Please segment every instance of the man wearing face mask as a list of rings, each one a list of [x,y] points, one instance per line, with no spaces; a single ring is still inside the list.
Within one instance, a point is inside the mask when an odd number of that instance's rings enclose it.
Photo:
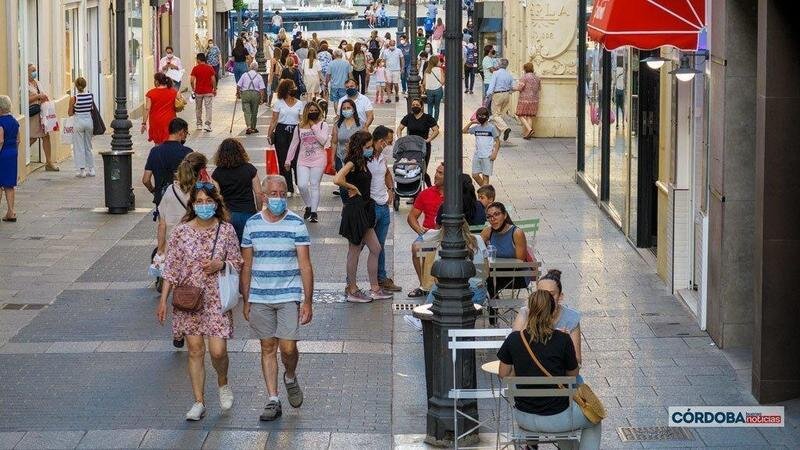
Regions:
[[[387,96],[386,103],[391,103],[390,97],[393,89],[395,94],[395,102],[399,102],[399,87],[401,75],[404,65],[404,58],[402,50],[398,49],[394,40],[388,40],[388,47],[381,51],[381,58],[385,60],[386,64],[386,76]]]
[[[181,59],[174,54],[174,49],[170,46],[165,47],[165,56],[160,59],[159,66],[159,70],[167,75],[172,70],[179,72],[183,70],[183,65]],[[173,87],[178,91],[180,91],[181,81],[180,77],[177,79],[170,77],[174,81]],[[178,73],[172,72],[177,77]]]
[[[407,82],[410,71],[411,53],[411,45],[405,35],[400,37],[397,47],[402,53],[403,57],[403,66],[402,71],[400,77],[401,87],[403,95],[406,95],[407,91]]]
[[[489,123],[489,112],[487,108],[481,107],[476,112],[476,119],[466,124],[462,130],[463,134],[472,134],[475,138],[476,149],[473,156],[472,171],[472,176],[479,186],[489,185],[489,178],[492,174],[493,170],[493,163],[496,159],[500,148],[500,132],[495,125]]]
[[[279,347],[284,370],[283,380],[289,404],[296,409],[303,404],[303,393],[299,385],[296,372],[299,356],[297,345],[299,326],[309,324],[312,319],[312,297],[314,289],[313,270],[310,255],[310,237],[303,218],[287,209],[287,186],[285,178],[279,175],[270,175],[261,183],[265,209],[251,217],[245,225],[241,246],[244,261],[241,274],[241,284],[243,288],[243,314],[252,331],[260,339],[262,371],[267,389],[268,401],[260,417],[261,421],[271,421],[281,417],[282,411],[278,388],[278,370],[277,351]]]
[[[160,203],[164,190],[174,182],[174,175],[184,157],[194,150],[184,145],[188,135],[188,123],[180,118],[174,118],[169,124],[169,138],[161,144],[155,146],[151,149],[146,162],[142,178],[142,183],[154,196],[153,202],[157,205]]]
[[[357,112],[363,129],[368,131],[374,119],[374,107],[372,101],[365,95],[364,95],[359,92],[357,83],[352,79],[348,79],[345,86],[346,97],[339,99],[336,110],[339,111],[340,108],[345,99],[349,99],[355,103]]]

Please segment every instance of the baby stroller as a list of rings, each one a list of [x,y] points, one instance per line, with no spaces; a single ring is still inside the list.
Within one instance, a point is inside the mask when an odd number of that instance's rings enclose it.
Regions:
[[[427,169],[425,165],[426,142],[422,137],[411,135],[399,138],[394,144],[393,149],[394,164],[393,169],[395,195],[393,205],[395,211],[399,211],[400,198],[414,198],[422,189],[424,185],[424,176]]]

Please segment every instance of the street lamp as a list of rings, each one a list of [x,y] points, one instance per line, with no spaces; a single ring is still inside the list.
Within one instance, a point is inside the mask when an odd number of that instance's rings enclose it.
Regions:
[[[660,69],[665,63],[670,61],[669,59],[658,56],[651,56],[641,60],[643,62],[651,69],[656,70]]]
[[[408,87],[407,106],[407,113],[411,114],[411,100],[420,98],[420,84],[421,80],[419,74],[418,65],[418,59],[415,48],[417,13],[417,8],[416,0],[405,0],[407,24],[406,26],[408,41],[411,46],[410,59],[411,57],[410,68],[407,83]]]
[[[461,177],[463,169],[462,114],[461,69],[462,47],[462,17],[461,2],[447,1],[446,8],[445,52],[447,61],[445,79],[447,106],[444,117],[445,197],[442,216],[443,234],[440,253],[441,259],[435,262],[431,272],[436,278],[438,289],[431,306],[433,331],[430,335],[431,342],[425,342],[426,359],[433,362],[426,376],[432,385],[428,405],[426,435],[425,442],[439,446],[452,446],[457,438],[453,425],[455,416],[458,420],[458,431],[473,428],[474,422],[456,414],[452,399],[447,395],[450,389],[473,389],[477,388],[475,357],[474,350],[462,350],[457,360],[459,366],[453,372],[453,363],[448,350],[448,330],[474,328],[476,316],[468,281],[475,273],[475,268],[469,257],[462,231],[463,215]],[[477,400],[460,400],[458,410],[478,420]],[[479,440],[477,427],[458,442],[467,445],[475,443]]]
[[[697,57],[701,57],[707,60],[709,54],[707,50],[701,50],[697,52],[685,53],[681,54],[681,62],[679,67],[669,72],[669,74],[674,75],[679,81],[686,82],[692,81],[697,74],[702,74],[703,72],[695,68],[696,60]],[[690,57],[692,61],[690,62]]]
[[[258,18],[259,37],[257,43],[257,51],[255,57],[258,64],[258,71],[262,74],[262,78],[266,76],[266,62],[264,56],[264,39],[265,35],[264,22],[264,9],[263,0],[259,0],[258,4],[259,20]]]
[[[132,125],[128,115],[126,101],[127,86],[126,61],[126,25],[125,6],[126,0],[116,0],[115,17],[116,55],[115,68],[115,97],[116,107],[113,120],[110,125],[114,130],[111,141],[111,151],[101,152],[104,166],[104,183],[105,203],[110,214],[124,214],[135,208],[135,199],[132,186],[132,140],[130,132]]]

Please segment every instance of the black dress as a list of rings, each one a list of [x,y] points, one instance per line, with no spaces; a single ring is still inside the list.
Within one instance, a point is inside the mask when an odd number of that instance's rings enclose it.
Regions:
[[[344,204],[342,212],[339,234],[347,239],[353,245],[360,245],[364,237],[368,230],[374,228],[376,220],[375,211],[375,205],[370,196],[370,189],[372,177],[371,172],[365,167],[361,171],[354,162],[354,168],[347,174],[346,179],[347,182],[357,187],[361,195],[344,198]],[[348,195],[346,190],[342,190],[342,196]],[[352,160],[345,160],[344,165],[348,162],[353,162]]]

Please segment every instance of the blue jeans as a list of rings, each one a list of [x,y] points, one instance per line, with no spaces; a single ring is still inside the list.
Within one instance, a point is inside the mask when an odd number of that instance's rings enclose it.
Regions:
[[[346,89],[343,87],[340,88],[336,87],[330,87],[330,99],[335,108],[338,108],[338,101],[342,98],[346,96]]]
[[[434,90],[426,90],[427,99],[428,113],[430,115],[438,122],[439,117],[440,105],[443,98],[444,93],[443,88],[439,88]]]
[[[243,212],[231,211],[231,223],[233,226],[237,235],[238,240],[241,244],[243,233],[244,228],[248,219],[254,215],[254,213],[247,212]]]
[[[408,83],[408,78],[410,69],[411,68],[407,67],[401,72],[401,88],[403,93],[407,93]]]
[[[560,413],[554,415],[546,416],[537,415],[515,410],[514,414],[518,423],[521,428],[531,431],[550,432],[554,433],[582,429],[581,437],[578,448],[581,450],[592,450],[600,448],[602,428],[601,423],[594,424],[587,419],[578,405],[574,401],[570,401],[570,406],[565,410]],[[559,448],[564,449],[575,448],[570,443],[558,441]]]
[[[237,83],[244,73],[246,73],[248,68],[246,62],[235,62],[234,65],[234,75],[236,83]]]
[[[389,204],[381,205],[376,204],[375,207],[376,221],[375,226],[375,230],[377,237],[382,249],[378,261],[378,281],[384,281],[387,277],[385,265],[385,243],[391,219]]]
[[[338,155],[335,155],[335,170],[338,172],[343,166],[343,161],[340,159]],[[342,202],[343,204],[347,196],[347,191],[344,189],[340,187],[339,190],[339,195]]]

